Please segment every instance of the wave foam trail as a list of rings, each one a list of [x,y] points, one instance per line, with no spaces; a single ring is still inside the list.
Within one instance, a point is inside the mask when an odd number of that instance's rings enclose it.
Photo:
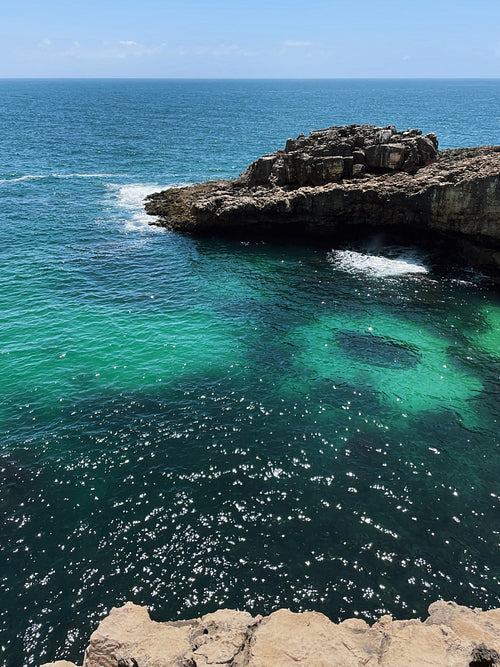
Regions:
[[[77,173],[65,174],[54,173],[50,174],[28,174],[18,177],[0,179],[0,184],[7,183],[12,183],[33,180],[49,179],[53,178],[57,179],[86,178],[105,178],[116,177],[116,174],[100,173]]]
[[[33,175],[29,174],[20,177],[0,179],[0,184],[6,183],[23,182],[21,181],[32,180],[37,180],[45,178],[47,178],[47,176],[41,175]]]
[[[331,252],[329,256],[330,261],[339,269],[352,273],[360,273],[371,276],[378,277],[389,277],[410,274],[423,274],[428,273],[428,268],[416,258],[411,256],[402,254],[395,258],[390,258],[382,256],[366,254],[359,252],[347,250],[337,250]]]

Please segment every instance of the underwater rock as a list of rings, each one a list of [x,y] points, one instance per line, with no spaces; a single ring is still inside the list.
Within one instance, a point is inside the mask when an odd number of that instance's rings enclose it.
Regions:
[[[336,624],[319,612],[294,613],[283,608],[265,617],[252,617],[247,611],[219,610],[195,620],[161,623],[150,620],[147,610],[130,602],[119,608],[113,608],[92,635],[84,658],[83,667],[206,667],[214,664],[235,667],[287,667],[300,664],[316,667],[355,667],[368,666],[399,667],[406,665],[433,667],[468,667],[472,665],[497,665],[500,648],[500,609],[485,611],[463,607],[453,602],[438,601],[430,605],[428,618],[424,622],[414,619],[397,621],[386,615],[371,626],[361,619],[352,618]],[[77,667],[63,661],[45,665],[41,667]]]

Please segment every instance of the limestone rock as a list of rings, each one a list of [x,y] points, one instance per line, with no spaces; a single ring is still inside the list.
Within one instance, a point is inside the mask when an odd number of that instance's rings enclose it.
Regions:
[[[199,622],[196,618],[194,621],[158,623],[151,620],[146,608],[127,602],[122,608],[113,608],[91,636],[90,643],[85,652],[83,667],[161,667],[178,664],[188,649],[190,634]]]
[[[425,622],[426,626],[438,625],[450,627],[460,637],[476,644],[486,643],[488,648],[494,650],[500,655],[500,609],[493,609],[485,612],[480,609],[471,609],[459,605],[454,602],[441,600],[433,603],[429,606],[429,617]]]
[[[500,146],[437,150],[437,140],[434,134],[423,136],[417,129],[398,133],[394,127],[349,126],[318,131],[287,142],[285,149],[258,159],[236,180],[208,182],[182,188],[171,189],[149,195],[145,202],[146,211],[157,218],[151,222],[172,230],[200,234],[223,234],[249,238],[272,236],[285,238],[318,239],[334,244],[340,239],[356,239],[374,228],[388,230],[406,240],[429,241],[444,240],[450,244],[450,255],[457,258],[460,252],[468,262],[500,276]]]
[[[251,643],[249,665],[253,667],[287,667],[297,664],[319,667],[329,667],[336,665],[346,667],[358,667],[358,665],[378,665],[382,639],[380,633],[371,630],[369,626],[362,621],[337,625],[333,623],[321,613],[309,612],[298,614],[282,609],[265,618],[256,630]]]
[[[333,127],[312,132],[307,139],[303,134],[294,140],[288,139],[284,150],[280,150],[270,155],[266,155],[252,163],[240,176],[238,181],[248,187],[259,185],[288,186],[322,185],[339,181],[344,177],[350,177],[355,155],[357,164],[364,164],[366,171],[373,171],[402,169],[413,171],[437,158],[438,141],[435,134],[430,134],[423,137],[420,130],[410,130],[399,133],[393,125],[382,128],[369,125],[351,125],[343,127]]]
[[[246,648],[254,626],[261,621],[260,615],[254,618],[247,612],[241,612],[230,610],[219,610],[213,613],[203,616],[198,627],[191,635],[190,639],[192,650],[192,654],[186,656],[187,660],[197,667],[205,667],[209,665],[220,664],[234,665],[239,664],[247,664],[245,660]]]
[[[211,665],[225,665],[229,667],[290,667],[300,665],[311,667],[467,667],[500,667],[500,609],[485,611],[463,607],[453,602],[438,601],[429,606],[429,618],[422,622],[418,619],[394,620],[389,616],[383,616],[371,626],[361,619],[349,619],[339,624],[334,623],[321,613],[313,612],[296,613],[283,609],[264,617],[253,617],[247,612],[221,610],[190,621],[160,623],[150,620],[147,610],[129,602],[123,608],[114,608],[92,635],[84,659],[84,667],[207,667]],[[42,667],[76,667],[71,663],[59,661]]]

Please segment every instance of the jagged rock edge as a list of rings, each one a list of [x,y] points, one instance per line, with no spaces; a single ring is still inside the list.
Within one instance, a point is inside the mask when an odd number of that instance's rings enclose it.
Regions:
[[[409,664],[415,667],[492,667],[500,664],[500,608],[484,611],[441,600],[429,605],[429,617],[423,622],[416,619],[398,621],[384,615],[371,626],[359,618],[352,618],[336,624],[319,612],[293,613],[283,608],[265,617],[252,617],[249,613],[222,609],[198,619],[186,621],[161,623],[151,620],[146,609],[129,602],[120,608],[113,608],[92,635],[84,659],[83,667],[205,667],[216,664],[231,667],[290,667],[294,665],[345,667],[398,667]],[[41,667],[76,667],[71,663],[61,661]]]

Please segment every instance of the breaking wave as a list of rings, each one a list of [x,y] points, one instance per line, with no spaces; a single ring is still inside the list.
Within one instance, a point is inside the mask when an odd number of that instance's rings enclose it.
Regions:
[[[117,184],[109,184],[109,188],[113,191],[113,197],[114,203],[120,211],[119,216],[124,223],[124,228],[126,232],[133,231],[158,230],[161,228],[155,227],[151,227],[152,217],[145,212],[144,207],[144,200],[147,195],[152,193],[161,189],[158,183],[130,183],[125,185]]]
[[[428,268],[423,264],[421,260],[409,253],[403,253],[395,257],[387,257],[379,255],[373,255],[350,250],[334,250],[329,255],[329,259],[335,267],[353,274],[362,274],[375,277],[391,277],[409,274],[423,274],[428,273]]]

